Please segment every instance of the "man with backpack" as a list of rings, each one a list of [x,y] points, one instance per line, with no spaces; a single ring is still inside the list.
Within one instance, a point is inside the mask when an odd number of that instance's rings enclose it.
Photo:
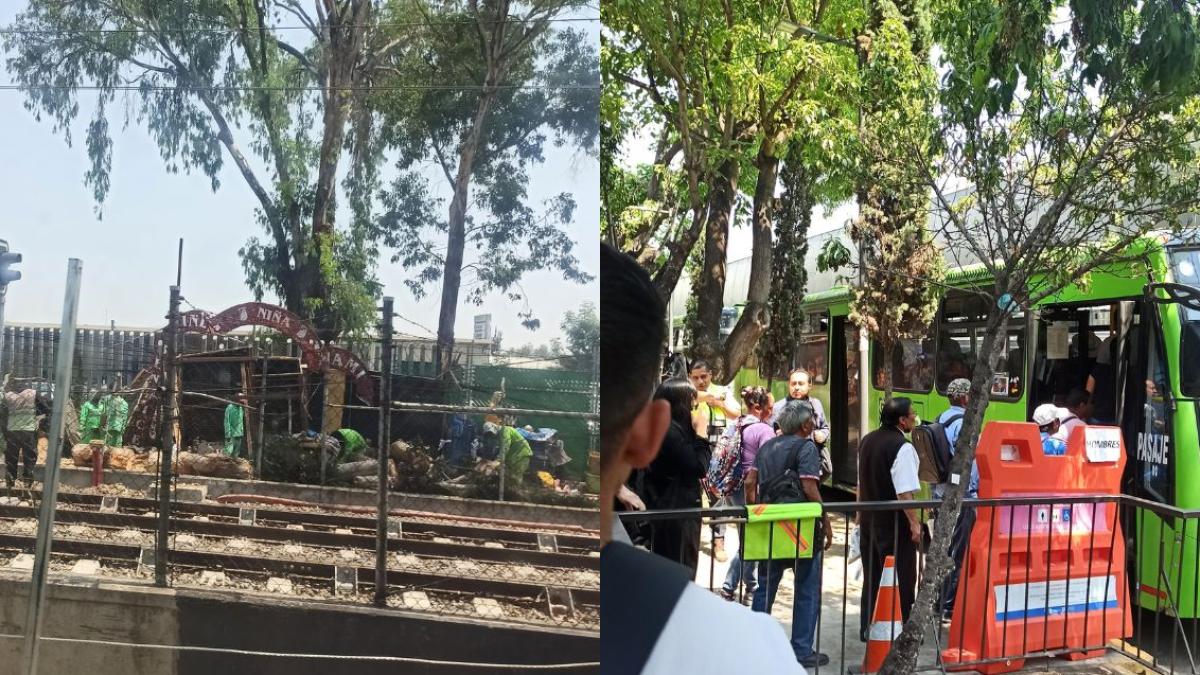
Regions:
[[[705,482],[713,501],[735,506],[745,506],[743,483],[745,476],[753,466],[759,448],[775,435],[773,427],[762,421],[770,414],[770,398],[766,388],[747,386],[741,392],[744,413],[719,441],[713,454]],[[744,604],[749,605],[757,584],[755,563],[742,561],[739,537],[739,549],[734,552],[720,594],[727,601],[738,599]],[[745,585],[745,591],[739,599],[737,592],[740,579]]]
[[[975,522],[975,512],[972,507],[964,505],[961,510],[953,532],[948,552],[955,564],[943,583],[942,608],[943,618],[949,618],[953,612],[961,568],[970,534]],[[949,383],[946,394],[952,406],[938,417],[937,422],[942,427],[950,458],[954,454],[957,441],[960,433],[971,386],[970,380],[963,378],[957,378]],[[967,488],[964,494],[964,498],[977,498],[979,477],[976,463],[972,462]],[[946,476],[942,476],[942,481],[934,486],[933,491],[935,498],[942,499],[946,488]]]
[[[811,502],[820,503],[820,452],[810,437],[815,422],[813,408],[806,401],[789,401],[775,418],[782,434],[769,440],[759,449],[753,466],[745,477],[746,499],[749,504],[781,504]],[[832,530],[828,516],[823,513],[821,527],[814,529],[813,553],[811,558],[788,560],[764,560],[758,564],[758,585],[752,607],[754,611],[770,613],[784,570],[793,568],[795,579],[795,595],[791,631],[791,642],[797,661],[806,668],[828,665],[829,656],[814,650],[814,641],[820,609],[820,576],[823,554],[832,544]]]

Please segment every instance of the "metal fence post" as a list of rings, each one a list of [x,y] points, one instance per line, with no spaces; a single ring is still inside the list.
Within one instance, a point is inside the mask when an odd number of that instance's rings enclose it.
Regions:
[[[0,285],[0,378],[6,371],[3,366],[4,362],[5,332],[6,330],[5,321],[5,310],[7,290],[7,285]]]
[[[63,435],[65,403],[71,384],[78,300],[81,283],[82,261],[73,257],[68,263],[67,285],[63,308],[61,340],[58,351],[55,379],[56,393],[53,403],[47,458],[44,475],[42,501],[40,505],[38,526],[25,631],[24,650],[25,672],[31,675],[37,672],[38,642],[41,632],[42,610],[46,591],[45,587],[52,541],[52,529],[55,511],[60,464],[58,460]]]
[[[256,479],[262,480],[262,466],[263,456],[265,449],[265,429],[266,401],[268,389],[268,376],[269,356],[263,356],[262,361],[261,391],[260,395],[259,414],[257,427],[258,435],[258,444],[255,460],[255,470],[254,475]]]
[[[375,582],[374,604],[379,607],[385,606],[387,595],[387,544],[388,500],[388,474],[391,421],[391,397],[393,342],[393,297],[383,297],[382,315],[380,329],[382,345],[381,381],[379,407],[379,436],[377,456],[378,460],[378,487]]]
[[[163,370],[166,378],[165,399],[163,403],[163,428],[161,436],[161,450],[159,460],[159,481],[158,496],[159,506],[155,561],[155,585],[162,587],[167,587],[167,562],[170,512],[170,491],[175,440],[174,432],[176,409],[176,373],[177,369],[176,344],[180,299],[180,290],[178,286],[172,286],[170,290],[170,301],[165,349],[165,357]]]

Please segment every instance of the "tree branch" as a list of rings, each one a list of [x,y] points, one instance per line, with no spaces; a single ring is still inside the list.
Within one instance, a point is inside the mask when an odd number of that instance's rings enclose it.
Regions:
[[[306,26],[314,37],[319,39],[321,36],[316,24],[311,19],[297,0],[283,0],[281,4],[282,9],[292,14],[305,26]]]
[[[804,37],[812,39],[818,42],[826,43],[844,47],[855,50],[856,46],[854,42],[847,39],[834,37],[820,32],[808,27],[798,25],[796,29],[792,34],[792,39],[798,39]]]
[[[453,188],[456,181],[441,146],[434,140],[431,129],[429,135],[431,147],[433,148],[438,161],[451,188]]]
[[[302,51],[273,35],[267,35],[276,45],[280,49],[296,58],[300,65],[306,70],[315,78],[319,78],[320,76],[315,66],[307,56]]]

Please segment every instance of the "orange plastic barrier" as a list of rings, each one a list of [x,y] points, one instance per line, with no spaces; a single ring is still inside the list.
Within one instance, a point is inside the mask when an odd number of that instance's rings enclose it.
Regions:
[[[1052,650],[1079,649],[1063,656],[1076,660],[1101,655],[1104,643],[1132,633],[1123,538],[1116,503],[1051,505],[1047,499],[1042,505],[978,508],[961,574],[946,648],[941,656],[948,667],[956,663],[997,659],[995,663],[958,668],[990,673],[1012,672],[1022,667],[1025,654]],[[993,421],[984,427],[977,451],[980,498],[1069,496],[1087,494],[1118,494],[1126,456],[1119,428],[1090,426],[1074,429],[1063,456],[1045,456],[1036,424]],[[1086,653],[1083,648],[1102,647]]]

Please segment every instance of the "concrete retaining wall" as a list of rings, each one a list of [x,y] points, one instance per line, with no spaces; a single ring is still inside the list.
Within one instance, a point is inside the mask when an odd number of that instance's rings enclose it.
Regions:
[[[426,616],[419,613],[282,600],[246,595],[97,583],[51,584],[43,634],[47,636],[93,639],[149,645],[183,645],[287,653],[397,656],[441,661],[522,664],[599,662],[599,634],[530,628],[460,619]],[[231,675],[237,672],[267,675],[305,675],[409,673],[476,673],[492,671],[415,663],[378,662],[228,654],[45,641],[40,648],[40,673],[74,673],[82,675]],[[27,607],[28,581],[0,577],[0,633],[22,635]],[[0,675],[21,673],[21,640],[0,639]],[[598,672],[598,667],[555,672]]]

